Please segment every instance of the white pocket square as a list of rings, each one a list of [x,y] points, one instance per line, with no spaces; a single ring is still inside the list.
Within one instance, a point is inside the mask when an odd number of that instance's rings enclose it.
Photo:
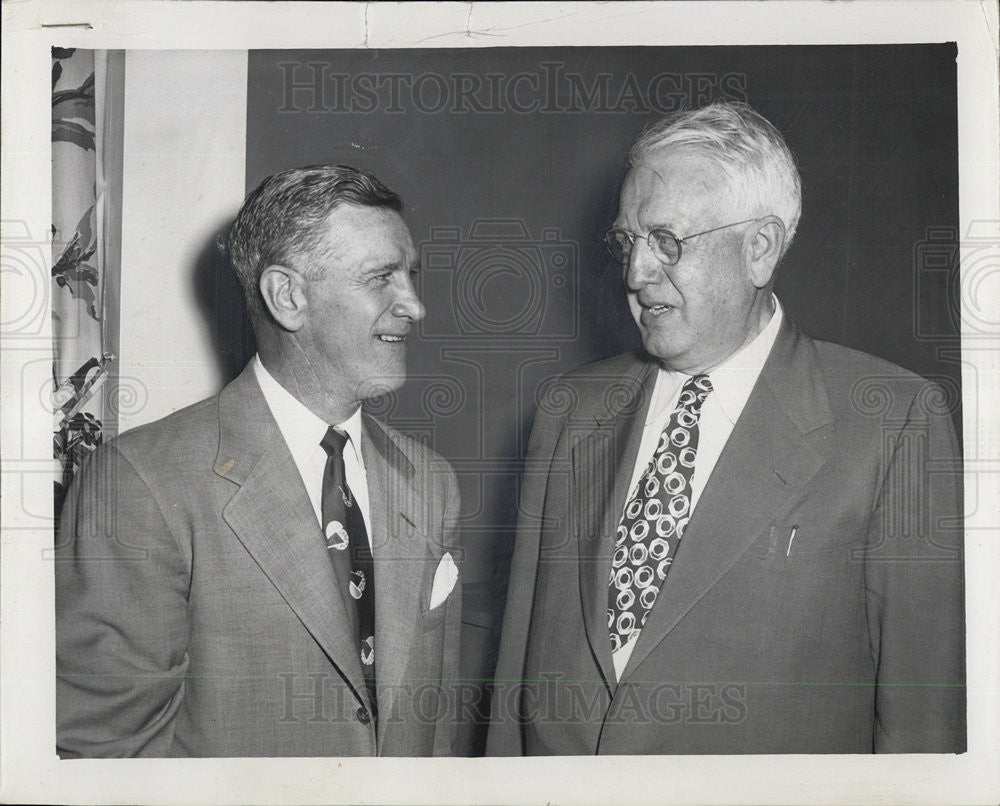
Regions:
[[[446,552],[442,557],[435,572],[432,587],[429,609],[433,610],[445,601],[453,589],[458,579],[458,569],[450,553]]]

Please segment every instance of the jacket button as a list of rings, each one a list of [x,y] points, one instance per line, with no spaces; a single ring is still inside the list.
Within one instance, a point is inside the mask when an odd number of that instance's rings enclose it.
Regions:
[[[359,722],[364,725],[368,725],[370,723],[371,719],[369,712],[363,705],[357,709],[356,715]]]

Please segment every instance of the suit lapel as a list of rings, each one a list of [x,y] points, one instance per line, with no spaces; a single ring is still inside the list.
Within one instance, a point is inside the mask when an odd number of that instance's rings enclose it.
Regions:
[[[367,476],[373,535],[373,553],[375,568],[376,637],[375,650],[380,720],[390,718],[401,686],[409,682],[406,677],[421,614],[421,597],[427,565],[433,559],[426,537],[429,528],[426,495],[421,495],[415,484],[415,469],[374,418],[363,417],[364,433],[362,448]],[[380,744],[384,737],[384,730],[380,730]]]
[[[828,399],[819,374],[814,345],[785,322],[752,393],[722,453],[698,503],[670,571],[623,674],[623,679],[634,670],[711,588],[730,570],[765,528],[789,506],[827,458],[820,429],[832,422]]]
[[[256,382],[251,364],[220,394],[219,407],[221,438],[214,471],[239,486],[223,511],[223,518],[267,577],[354,690],[359,699],[365,700],[359,651],[350,627],[351,621],[342,584],[338,584],[326,553],[325,542],[298,470]]]
[[[637,359],[627,372],[614,382],[621,385],[621,395],[604,395],[604,399],[614,397],[607,405],[603,401],[594,414],[590,432],[581,436],[572,449],[572,480],[570,514],[579,519],[571,527],[579,553],[579,581],[584,620],[591,649],[610,688],[616,683],[607,622],[608,583],[614,535],[625,501],[657,372],[655,362],[644,362]]]

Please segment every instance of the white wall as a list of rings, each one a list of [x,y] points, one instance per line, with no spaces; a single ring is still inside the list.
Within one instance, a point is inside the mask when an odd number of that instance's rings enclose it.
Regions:
[[[218,391],[222,381],[207,320],[199,305],[195,274],[199,259],[214,233],[234,216],[244,197],[246,134],[247,51],[129,51],[126,56],[121,307],[121,373],[120,427],[122,431],[156,419]]]

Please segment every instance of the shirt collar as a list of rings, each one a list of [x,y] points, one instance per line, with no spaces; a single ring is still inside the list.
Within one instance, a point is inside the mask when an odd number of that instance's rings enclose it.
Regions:
[[[768,323],[753,340],[707,373],[712,381],[712,396],[728,421],[734,424],[742,412],[771,350],[783,321],[783,309],[777,297],[772,294],[775,309]],[[667,381],[669,388],[676,390],[690,377],[683,373],[661,368],[659,381]]]
[[[313,450],[319,447],[329,425],[310,410],[276,380],[268,371],[257,354],[253,359],[254,370],[258,383],[293,457],[308,457]],[[348,418],[333,426],[347,434],[351,447],[360,457],[362,427],[361,420],[361,410],[360,405]]]

